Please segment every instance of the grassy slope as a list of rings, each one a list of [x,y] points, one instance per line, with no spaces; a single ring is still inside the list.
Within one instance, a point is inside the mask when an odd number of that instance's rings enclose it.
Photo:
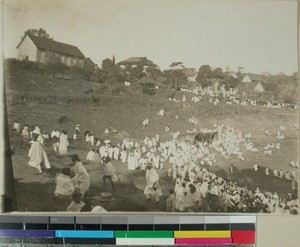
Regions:
[[[290,188],[290,183],[286,181],[281,181],[271,178],[265,178],[262,173],[252,174],[253,163],[259,163],[272,169],[293,170],[288,164],[291,160],[297,160],[298,130],[293,126],[298,124],[298,117],[297,110],[289,109],[270,109],[261,107],[228,105],[220,104],[216,106],[209,104],[207,100],[195,104],[190,102],[190,94],[187,106],[183,107],[182,103],[171,102],[167,100],[169,92],[162,90],[158,90],[155,96],[144,95],[137,84],[123,89],[125,93],[118,95],[113,95],[107,90],[103,92],[103,85],[97,85],[94,102],[92,96],[84,93],[85,89],[93,88],[93,83],[52,79],[32,74],[15,73],[6,74],[6,83],[8,115],[8,120],[11,127],[15,118],[22,123],[35,124],[49,132],[56,126],[60,129],[66,129],[71,137],[75,124],[80,123],[83,132],[88,129],[94,131],[100,138],[110,138],[116,143],[126,137],[141,140],[146,136],[153,136],[158,132],[164,140],[170,137],[164,131],[165,124],[169,123],[172,129],[183,132],[194,127],[188,123],[188,118],[194,115],[199,119],[197,128],[202,127],[212,128],[214,123],[228,125],[245,133],[252,132],[252,141],[260,149],[259,153],[245,153],[246,160],[242,162],[234,158],[229,161],[217,157],[217,165],[211,168],[221,174],[253,188],[258,185],[262,188],[272,191],[276,191],[283,195]],[[20,138],[11,133],[11,145],[16,154],[13,156],[14,170],[18,184],[27,186],[17,186],[19,194],[18,202],[21,210],[37,211],[62,210],[66,205],[50,205],[46,202],[32,203],[46,193],[52,195],[55,185],[55,180],[34,176],[33,171],[26,166],[27,160],[26,155],[29,147],[27,143],[20,143]],[[127,186],[119,186],[116,193],[116,202],[107,207],[111,210],[134,210],[139,211],[164,210],[163,204],[153,206],[145,204],[142,192],[132,185],[135,180],[138,188],[143,188],[144,173],[140,170],[132,173],[127,172],[125,164],[114,162],[118,169],[123,175],[123,182]],[[274,135],[279,125],[284,125],[287,129],[284,140],[280,141],[282,148],[274,151],[272,156],[263,155],[263,146],[268,143],[278,142]],[[101,191],[101,181],[102,167],[95,165],[87,164],[90,171],[93,189],[97,191]],[[84,158],[89,148],[82,139],[75,143],[71,143],[70,153],[77,152]],[[55,166],[60,168],[69,162],[69,158],[59,158],[54,155],[49,155],[50,162]],[[119,133],[113,136],[103,134],[105,129],[114,126]],[[237,173],[230,177],[227,170],[231,164],[238,168]],[[162,178],[164,193],[171,186],[171,182],[166,178]],[[156,112],[162,108],[166,110],[166,116],[163,118],[156,116]],[[142,130],[142,121],[145,117],[150,119],[150,125]],[[67,121],[63,124],[58,124],[58,119],[63,115],[67,116]],[[269,136],[264,135],[262,131],[263,127],[269,129],[273,135]],[[119,204],[129,200],[136,202],[127,209],[125,203]],[[182,99],[182,93],[178,93],[177,98]],[[179,118],[177,122],[174,117],[176,113]],[[162,175],[166,173],[166,169],[161,171]]]

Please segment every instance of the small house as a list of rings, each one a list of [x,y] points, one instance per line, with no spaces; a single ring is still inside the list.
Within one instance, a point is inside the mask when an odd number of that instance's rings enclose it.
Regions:
[[[260,76],[256,75],[246,75],[243,79],[241,83],[239,85],[239,89],[242,90],[249,90],[257,92],[264,92],[264,89],[262,81]]]
[[[17,46],[18,52],[18,60],[27,60],[36,62],[47,63],[51,55],[55,55],[61,59],[61,62],[69,66],[74,65],[79,65],[83,64],[85,57],[78,47],[72,45],[59,42],[48,38],[36,36],[30,33],[25,36]]]
[[[197,74],[198,74],[195,68],[187,68],[183,70],[183,73],[186,75],[189,82],[195,82],[196,80]]]

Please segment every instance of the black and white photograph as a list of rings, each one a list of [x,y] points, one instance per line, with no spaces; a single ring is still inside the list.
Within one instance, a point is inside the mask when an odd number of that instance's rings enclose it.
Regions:
[[[299,179],[299,111],[298,78],[298,1],[157,0],[3,0],[3,48],[4,99],[7,141],[12,166],[16,208],[17,212],[55,212],[113,214],[118,212],[147,213],[221,213],[295,215],[299,213],[298,187]]]

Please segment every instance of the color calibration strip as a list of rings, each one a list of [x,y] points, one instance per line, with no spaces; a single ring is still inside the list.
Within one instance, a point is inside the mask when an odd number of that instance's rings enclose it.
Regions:
[[[75,246],[88,245],[129,245],[150,246],[148,245],[165,246],[193,245],[202,246],[235,246],[240,245],[255,246],[256,235],[255,232],[256,216],[106,216],[96,217],[88,216],[68,217],[18,216],[0,216],[0,244],[21,244],[27,247],[34,246],[42,246],[53,247],[61,245]]]

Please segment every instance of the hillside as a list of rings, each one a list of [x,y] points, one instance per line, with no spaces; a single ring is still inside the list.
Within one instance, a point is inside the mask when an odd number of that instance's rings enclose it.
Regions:
[[[16,120],[20,121],[22,127],[25,124],[38,126],[49,133],[56,127],[60,130],[64,129],[68,131],[69,138],[71,138],[76,124],[80,124],[82,133],[86,130],[93,131],[100,139],[111,139],[114,144],[121,142],[124,138],[130,138],[141,142],[146,136],[152,137],[156,134],[160,135],[162,140],[170,140],[170,133],[165,133],[165,126],[170,123],[171,131],[179,131],[184,134],[188,130],[204,128],[212,128],[216,124],[224,124],[242,132],[243,134],[250,133],[252,142],[260,151],[256,153],[246,153],[244,163],[235,157],[227,161],[218,155],[216,165],[208,168],[217,173],[254,189],[258,186],[263,189],[273,192],[277,191],[283,197],[290,188],[290,181],[280,180],[276,178],[264,178],[263,174],[253,174],[253,164],[258,163],[271,169],[281,169],[285,172],[295,170],[288,165],[292,160],[296,161],[298,152],[298,110],[292,109],[277,109],[255,106],[227,105],[223,102],[217,105],[209,103],[206,97],[199,103],[191,103],[192,94],[188,93],[178,92],[175,97],[179,102],[167,100],[172,93],[167,87],[159,87],[154,95],[144,94],[139,83],[132,84],[129,88],[122,84],[116,85],[96,84],[89,82],[57,79],[25,71],[6,71],[5,79],[9,127]],[[32,171],[27,168],[27,152],[30,145],[21,141],[19,136],[10,131],[11,145],[14,152],[13,161],[18,195],[32,194],[32,200],[36,199],[39,193],[53,193],[55,180],[34,176]],[[126,185],[116,191],[116,203],[110,206],[109,210],[124,210],[151,211],[164,210],[164,204],[150,206],[145,204],[142,190],[145,174],[141,171],[128,172],[125,165],[120,162],[114,163],[122,175],[122,182]],[[276,151],[270,156],[264,155],[262,150],[267,143],[278,142],[275,136],[276,131],[281,126],[286,126],[285,139],[280,141],[281,149]],[[82,135],[80,140],[74,141],[70,140],[70,153],[78,153],[84,160],[88,150],[93,147],[87,145]],[[61,210],[58,206],[51,208],[43,202],[41,207],[28,203],[28,197],[19,196],[18,201],[21,210]],[[101,190],[101,176],[103,168],[93,164],[86,164],[88,169],[92,171],[92,188],[97,191]],[[57,157],[52,153],[48,156],[53,165],[59,169],[71,161],[66,157]],[[123,208],[118,204],[124,200],[133,200],[137,207]],[[173,183],[167,178],[162,178],[164,195]],[[118,134],[104,134],[104,129],[113,127],[117,130]],[[196,126],[191,125],[187,120],[193,116],[197,116],[198,122]],[[142,128],[142,121],[147,118],[151,121],[148,127]],[[166,113],[165,117],[160,117],[156,114],[160,109],[164,109]],[[229,174],[229,168],[232,164],[237,170],[236,174]],[[262,129],[268,129],[273,134],[269,137],[263,133]],[[66,116],[66,121],[60,125],[58,121],[61,116]],[[161,176],[166,175],[168,164],[165,168],[160,171]],[[183,106],[182,99],[184,93],[187,97],[187,103]],[[41,184],[41,191],[37,192],[37,184]],[[138,185],[133,186],[133,179],[137,181]],[[177,114],[178,120],[174,119]],[[51,148],[49,143],[49,153]]]

